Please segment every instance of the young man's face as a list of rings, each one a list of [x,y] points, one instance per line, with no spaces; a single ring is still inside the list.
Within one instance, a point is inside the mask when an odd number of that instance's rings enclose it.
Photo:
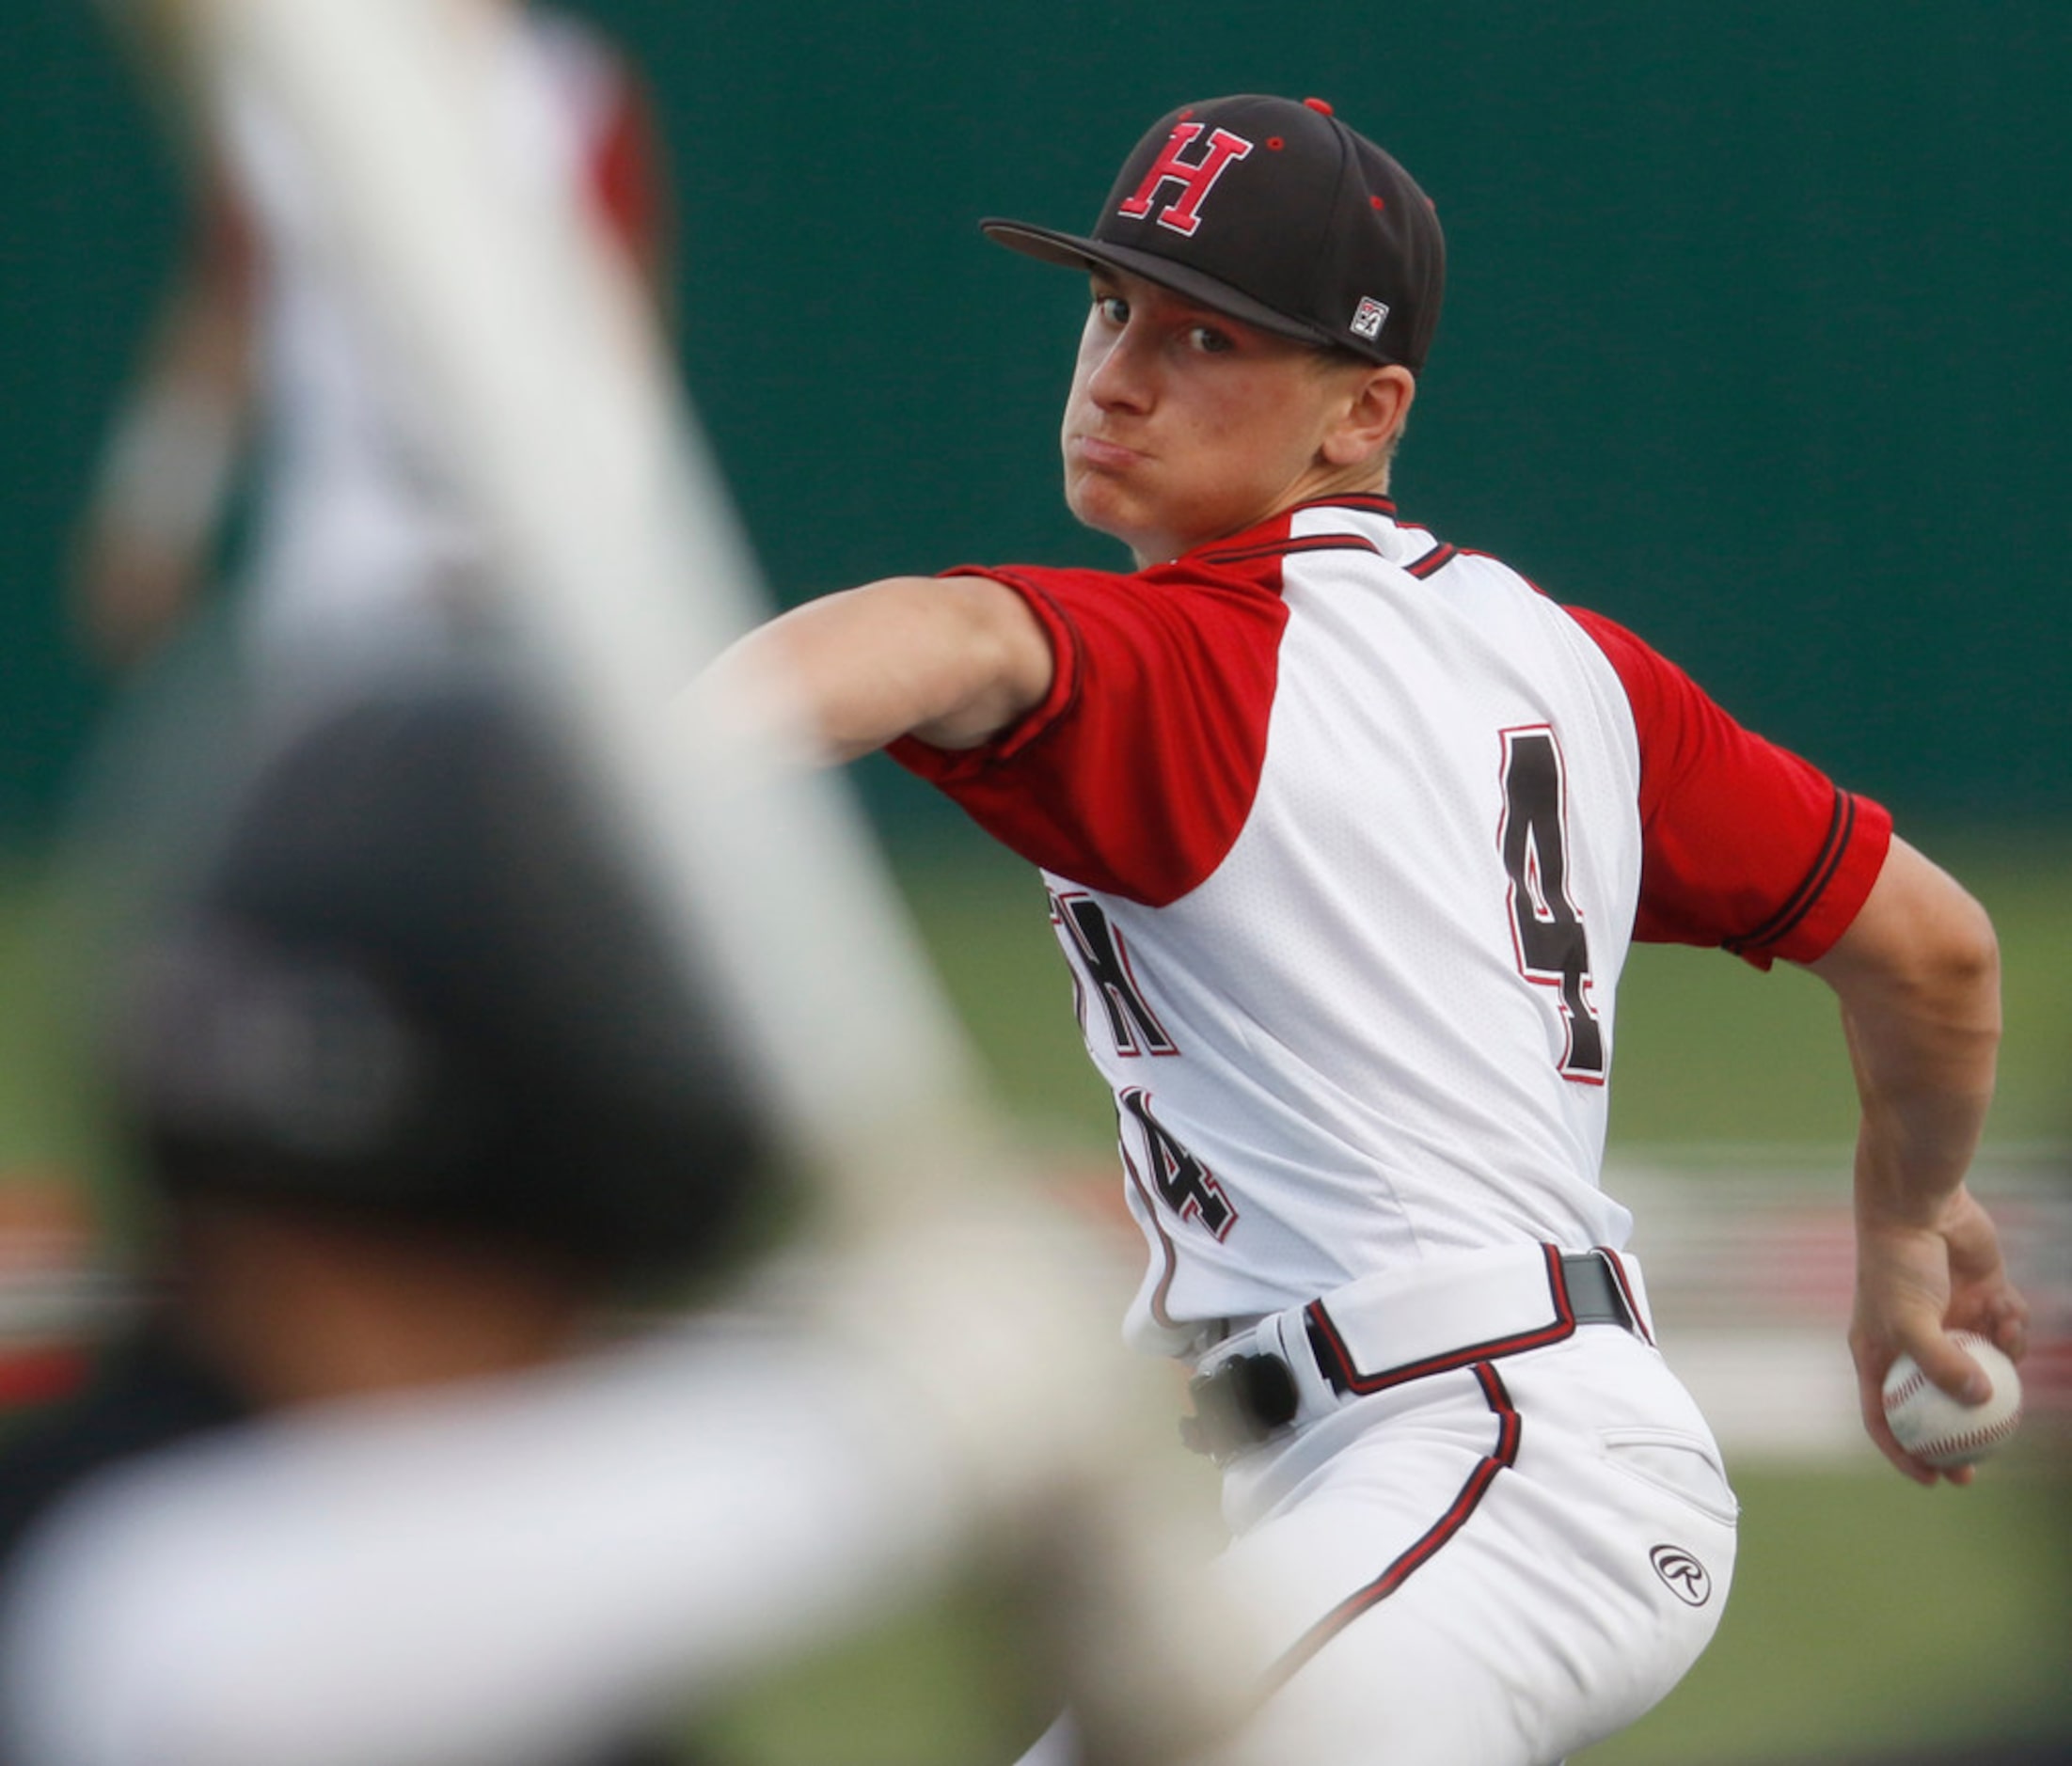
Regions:
[[[1242,530],[1322,489],[1341,470],[1320,455],[1324,438],[1346,407],[1346,387],[1360,370],[1323,364],[1308,347],[1229,319],[1128,273],[1097,270],[1062,431],[1066,500],[1078,520],[1130,545],[1141,564],[1166,560],[1199,544]]]

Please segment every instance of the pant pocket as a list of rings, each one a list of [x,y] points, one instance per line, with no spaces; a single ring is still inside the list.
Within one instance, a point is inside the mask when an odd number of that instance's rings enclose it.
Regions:
[[[1711,1441],[1670,1429],[1631,1427],[1603,1431],[1599,1439],[1608,1464],[1683,1503],[1718,1523],[1732,1528],[1737,1522],[1739,1505]]]

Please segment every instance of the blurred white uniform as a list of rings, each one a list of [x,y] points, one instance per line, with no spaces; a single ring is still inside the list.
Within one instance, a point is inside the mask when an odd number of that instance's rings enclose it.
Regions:
[[[482,534],[446,469],[437,416],[400,369],[351,275],[292,131],[256,97],[243,93],[228,101],[221,126],[226,228],[231,246],[247,254],[254,277],[260,471],[242,614],[265,669],[335,667],[385,638],[410,635],[463,601],[488,564]],[[493,100],[508,148],[508,175],[532,188],[542,205],[588,204],[629,252],[641,256],[652,243],[656,175],[637,91],[624,65],[598,38],[566,19],[513,8],[491,55]]]
[[[935,1578],[973,1521],[973,1490],[958,1485],[898,1378],[804,1334],[710,1317],[645,1343],[543,1371],[424,1393],[333,1401],[131,1461],[83,1484],[27,1549],[0,1605],[0,1755],[12,1766],[327,1766],[576,1758],[629,1715],[649,1716],[805,1639],[839,1633],[884,1600]]]

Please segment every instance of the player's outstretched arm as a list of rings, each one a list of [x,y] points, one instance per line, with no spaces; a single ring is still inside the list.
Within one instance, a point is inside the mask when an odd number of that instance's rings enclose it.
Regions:
[[[153,650],[185,611],[223,507],[246,426],[252,394],[252,289],[249,258],[229,225],[211,224],[167,293],[145,363],[118,417],[91,500],[76,535],[71,595],[73,621],[95,659],[111,668],[124,668]]]
[[[973,748],[1004,730],[1043,701],[1055,670],[1049,639],[1020,594],[989,577],[891,577],[807,603],[739,639],[714,664],[697,688],[732,722],[774,720],[803,735],[822,761],[848,761],[909,733],[941,749]]]
[[[1900,1449],[1885,1421],[1879,1390],[1885,1373],[1901,1352],[1911,1353],[1937,1385],[1969,1402],[1985,1396],[1985,1375],[1947,1333],[1956,1328],[1977,1331],[2017,1358],[2024,1349],[2026,1307],[2006,1274],[1993,1222],[1964,1185],[1992,1094],[2001,1025],[1999,955],[1992,925],[1981,906],[1950,876],[1898,838],[1857,921],[1811,969],[1838,994],[1862,1107],[1855,1171],[1858,1279],[1851,1339],[1865,1427],[1889,1459],[1917,1482],[1969,1481],[1969,1469],[1938,1472]]]

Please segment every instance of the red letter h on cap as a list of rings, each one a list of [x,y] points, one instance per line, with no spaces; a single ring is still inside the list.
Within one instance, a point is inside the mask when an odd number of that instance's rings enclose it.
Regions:
[[[1190,237],[1200,226],[1199,206],[1228,165],[1248,156],[1254,144],[1220,128],[1213,132],[1198,165],[1182,161],[1179,154],[1202,134],[1202,123],[1184,122],[1178,124],[1134,196],[1122,202],[1118,213],[1135,219],[1147,215],[1161,187],[1169,181],[1180,184],[1183,194],[1157,215],[1157,224]]]

